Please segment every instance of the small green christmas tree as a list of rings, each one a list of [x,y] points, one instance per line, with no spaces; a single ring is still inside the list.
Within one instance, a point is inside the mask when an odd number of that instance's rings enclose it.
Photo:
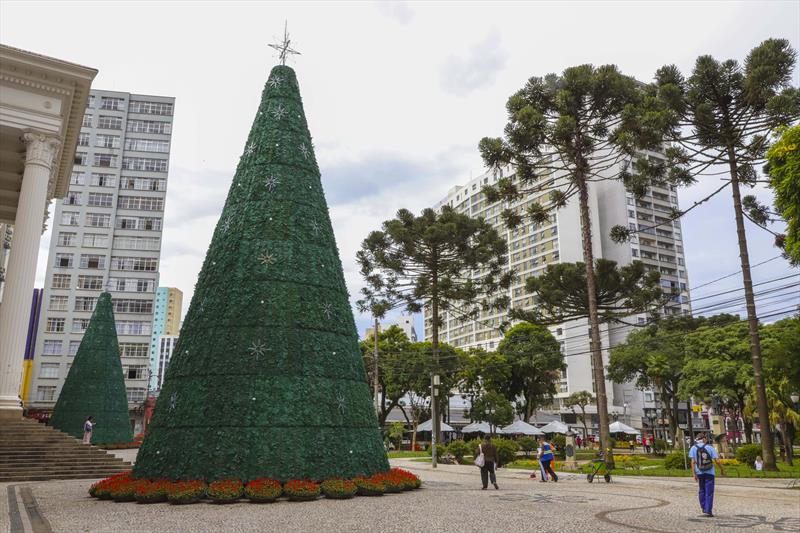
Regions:
[[[134,469],[134,477],[214,480],[224,478],[247,480],[264,477],[280,480],[346,478],[389,470],[359,348],[357,333],[294,70],[276,65],[268,78],[258,111],[195,288],[195,292],[148,431]]]
[[[92,415],[96,424],[92,436],[92,443],[127,443],[133,441],[124,379],[110,294],[106,292],[100,295],[94,312],[56,403],[50,423],[53,427],[78,438],[82,438],[84,422]]]

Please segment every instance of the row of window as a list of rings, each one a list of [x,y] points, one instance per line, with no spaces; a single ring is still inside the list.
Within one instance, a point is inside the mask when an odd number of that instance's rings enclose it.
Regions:
[[[124,176],[120,178],[120,189],[127,190],[160,191],[166,191],[166,180],[162,178],[154,178],[132,177]],[[98,187],[116,187],[117,181],[117,176],[113,174],[103,173],[92,173],[91,178],[90,185]],[[70,185],[76,185],[81,186],[86,184],[86,176],[84,171],[73,171],[70,180]]]
[[[143,343],[119,343],[119,352],[121,357],[138,357],[140,358],[149,356],[149,348],[147,344]],[[43,344],[43,355],[63,355],[63,340],[46,339]],[[68,356],[73,356],[76,354],[81,341],[79,340],[73,340],[69,342]],[[88,319],[75,319],[83,322],[84,320],[88,322]],[[85,327],[81,332],[85,331]]]
[[[171,133],[171,122],[163,121],[140,120],[132,119],[127,121],[126,132],[137,133],[158,134],[167,135]],[[99,115],[97,122],[97,129],[118,130],[123,130],[123,118],[118,116]],[[83,116],[82,127],[92,127],[92,121],[93,117],[90,113]],[[85,144],[88,147],[88,138]]]
[[[151,197],[125,196],[118,196],[117,206],[122,209],[129,209],[159,211],[163,210],[164,202],[163,198]],[[92,207],[112,207],[114,195],[113,193],[107,193],[89,192],[87,199],[87,206]],[[69,191],[67,196],[64,200],[64,205],[75,206],[82,205],[83,193],[76,191]]]
[[[38,385],[36,393],[36,401],[43,402],[51,402],[55,401],[56,385],[48,386]],[[135,403],[144,401],[146,397],[146,388],[127,388],[127,401],[130,403]]]
[[[153,272],[157,271],[157,258],[128,257],[122,256],[112,256],[110,266],[111,270],[136,271],[144,271]],[[88,269],[105,269],[107,257],[105,255],[93,254],[80,254],[79,268]],[[74,265],[74,254],[70,253],[55,253],[55,259],[54,266],[58,268],[72,268]]]
[[[131,299],[112,299],[112,305],[115,313],[152,313],[153,308],[153,304],[152,300]],[[94,311],[97,301],[97,297],[76,296],[73,311]],[[68,296],[56,295],[51,295],[49,301],[49,305],[48,309],[52,311],[68,311]],[[88,280],[92,283],[102,285],[102,276],[98,279]]]
[[[132,170],[156,172],[167,172],[167,159],[135,157],[122,157],[122,170]],[[97,167],[118,168],[118,156],[114,154],[94,153],[92,166]],[[74,164],[80,166],[88,166],[88,153],[84,152],[75,152]]]
[[[151,321],[116,321],[116,330],[118,335],[151,335],[152,327]],[[48,333],[64,333],[66,330],[66,318],[60,317],[48,317],[45,331]],[[80,333],[84,332],[88,326],[89,319],[73,319],[72,333]]]
[[[116,229],[159,231],[162,229],[162,219],[153,217],[117,216],[115,220],[115,225]],[[110,228],[111,215],[102,213],[86,213],[86,226],[101,228]],[[73,211],[62,211],[61,222],[61,226],[80,226],[80,213]]]

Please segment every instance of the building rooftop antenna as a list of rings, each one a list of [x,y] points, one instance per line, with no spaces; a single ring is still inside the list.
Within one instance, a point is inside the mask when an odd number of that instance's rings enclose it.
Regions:
[[[289,37],[288,30],[288,21],[285,21],[285,28],[283,40],[282,42],[273,44],[268,44],[268,46],[278,51],[279,55],[279,59],[282,65],[286,65],[286,60],[289,55],[293,54],[302,55],[291,47],[291,41]]]

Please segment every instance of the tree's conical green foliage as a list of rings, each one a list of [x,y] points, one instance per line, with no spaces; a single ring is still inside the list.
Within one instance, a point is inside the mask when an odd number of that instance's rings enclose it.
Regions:
[[[96,424],[93,431],[92,443],[130,443],[133,439],[124,380],[110,293],[101,293],[89,324],[59,396],[50,422],[53,427],[78,438],[82,438],[84,421],[92,415]]]
[[[370,394],[349,300],[294,71],[286,66],[274,66],[263,92],[261,103],[195,288],[195,292],[147,436],[137,458],[134,476],[179,479],[268,478],[272,479],[350,477],[389,469]]]

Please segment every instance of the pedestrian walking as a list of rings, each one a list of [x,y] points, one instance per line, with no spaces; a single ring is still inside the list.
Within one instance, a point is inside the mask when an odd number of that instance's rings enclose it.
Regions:
[[[482,490],[486,490],[490,480],[496,490],[499,489],[496,479],[496,475],[495,471],[498,460],[496,447],[491,442],[490,437],[487,433],[483,441],[478,448],[479,454],[475,461],[476,465],[480,466],[480,470],[482,485]]]
[[[581,447],[582,439],[580,436],[576,436],[575,440],[576,444],[576,447],[579,448]]]
[[[635,446],[636,442],[634,438],[631,438],[629,442],[629,450],[631,454],[634,454],[635,452]]]
[[[552,444],[544,439],[543,437],[539,437],[539,443],[541,447],[540,465],[542,466],[544,473],[545,471],[554,482],[558,482],[558,477],[552,468],[552,464],[554,457]]]
[[[89,416],[85,422],[83,427],[84,433],[82,442],[85,444],[90,444],[91,442],[92,433],[94,425],[94,416]]]
[[[692,447],[689,452],[694,478],[698,483],[698,493],[700,506],[704,516],[713,517],[713,503],[715,480],[715,471],[714,462],[718,466],[722,475],[724,475],[724,470],[719,460],[719,455],[713,446],[707,443],[707,439],[705,434],[701,433]]]
[[[649,452],[648,441],[647,436],[646,435],[642,437],[642,446],[645,454],[651,453]]]

